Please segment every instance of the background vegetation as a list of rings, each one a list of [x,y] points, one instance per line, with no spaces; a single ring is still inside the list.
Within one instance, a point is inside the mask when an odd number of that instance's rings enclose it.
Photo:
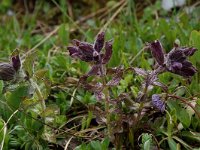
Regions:
[[[192,46],[198,49],[194,56],[190,59],[199,71],[200,69],[200,14],[200,1],[188,0],[183,8],[174,8],[168,12],[162,9],[160,0],[126,0],[116,1],[112,0],[106,1],[80,0],[74,1],[70,0],[32,1],[1,0],[0,5],[0,58],[2,62],[8,62],[12,52],[18,47],[23,65],[22,67],[29,80],[19,77],[13,82],[0,81],[0,135],[1,149],[23,149],[27,150],[34,149],[72,149],[83,150],[132,149],[196,149],[200,149],[200,120],[198,116],[200,112],[200,101],[199,97],[200,85],[200,73],[198,72],[189,80],[177,75],[166,73],[159,76],[160,80],[168,86],[168,92],[182,99],[186,102],[173,98],[166,102],[166,111],[162,113],[149,103],[143,107],[149,109],[140,122],[134,121],[134,117],[140,109],[139,104],[136,100],[143,79],[132,72],[126,73],[118,86],[112,89],[112,99],[124,92],[132,94],[129,101],[122,100],[110,105],[115,114],[110,118],[113,122],[113,135],[108,137],[105,121],[104,102],[96,100],[93,94],[76,85],[81,76],[88,72],[90,67],[87,63],[70,58],[67,48],[73,38],[83,41],[92,42],[99,31],[106,31],[106,40],[113,39],[113,55],[107,67],[114,67],[121,65],[127,68],[133,66],[151,70],[154,63],[150,51],[141,51],[146,43],[157,39],[161,41],[166,52],[170,51],[175,43],[184,46]],[[152,94],[161,93],[162,89],[155,87],[148,95],[150,100]],[[121,112],[114,112],[115,107]],[[191,105],[196,111],[191,109]]]

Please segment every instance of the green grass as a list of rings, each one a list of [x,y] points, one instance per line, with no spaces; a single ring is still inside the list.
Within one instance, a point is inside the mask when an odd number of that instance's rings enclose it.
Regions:
[[[0,19],[2,23],[0,25],[0,57],[1,61],[9,61],[10,55],[14,49],[18,48],[24,62],[23,66],[30,76],[34,84],[22,81],[16,83],[0,82],[1,95],[0,116],[0,142],[4,141],[3,149],[39,149],[43,150],[52,149],[64,149],[68,142],[71,149],[76,147],[77,150],[95,149],[102,150],[114,147],[113,141],[107,138],[105,125],[96,123],[95,118],[99,119],[100,113],[94,108],[98,107],[102,111],[104,111],[102,102],[97,101],[93,95],[77,86],[78,79],[89,70],[89,65],[78,60],[71,59],[67,51],[67,47],[73,38],[85,41],[92,42],[96,35],[104,26],[108,21],[109,23],[106,29],[106,39],[113,39],[113,54],[108,66],[111,67],[122,65],[126,68],[133,66],[141,67],[145,69],[151,69],[153,62],[152,56],[148,50],[143,52],[132,61],[132,60],[140,51],[144,47],[146,42],[150,42],[157,39],[161,41],[166,52],[169,52],[173,46],[174,42],[179,41],[181,46],[193,46],[199,49],[191,60],[200,71],[200,45],[200,24],[199,19],[200,7],[196,6],[191,14],[187,14],[183,9],[169,13],[163,11],[158,2],[147,7],[142,6],[143,14],[142,16],[136,11],[134,6],[143,5],[140,3],[134,4],[132,0],[127,0],[127,4],[112,21],[110,20],[119,7],[110,12],[104,17],[100,19],[97,17],[86,19],[86,21],[79,24],[75,21],[103,7],[104,3],[89,1],[73,2],[74,19],[68,13],[69,5],[63,0],[58,1],[54,0],[51,1],[37,1],[33,13],[28,12],[21,5],[18,10],[23,10],[24,12],[17,11],[16,6],[5,2],[7,1],[0,2]],[[131,135],[133,129],[130,124],[126,135],[129,141],[123,141],[122,136],[115,137],[122,146],[133,147],[143,149],[149,149],[159,144],[162,149],[178,149],[179,145],[183,149],[200,148],[200,122],[197,115],[192,115],[191,110],[185,111],[188,106],[175,101],[169,101],[167,108],[167,113],[161,114],[154,118],[151,128],[155,130],[143,130],[134,132],[136,135]],[[168,73],[160,75],[160,80],[169,86],[169,93],[174,93],[179,96],[184,97],[189,101],[192,96],[196,108],[200,113],[200,103],[199,99],[200,83],[199,71],[192,79],[190,85],[179,76]],[[130,72],[126,74],[118,87],[113,89],[113,97],[124,91],[129,92],[136,96],[138,92],[142,78],[134,75]],[[129,104],[125,102],[120,105],[126,114],[135,112],[127,107]],[[117,5],[118,1],[107,1],[107,11],[109,11],[113,5]],[[45,100],[46,110],[41,109],[40,96]],[[150,94],[161,93],[160,88],[155,88]],[[14,13],[12,16],[8,16],[6,12],[12,8]],[[183,123],[183,129],[179,130],[180,123]],[[112,120],[117,120],[119,116],[113,116]],[[143,121],[148,123],[148,116]],[[158,143],[154,142],[156,137]],[[193,4],[188,2],[188,6]],[[155,14],[159,14],[157,19]],[[55,31],[51,36],[48,35]],[[29,54],[30,50],[34,53]],[[184,87],[179,89],[180,86]],[[37,91],[38,88],[40,95]]]

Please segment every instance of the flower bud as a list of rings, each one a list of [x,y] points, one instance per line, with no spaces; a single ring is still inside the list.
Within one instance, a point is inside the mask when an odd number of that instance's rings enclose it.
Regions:
[[[12,65],[11,64],[2,62],[1,64],[0,62],[0,80],[7,81],[13,80],[15,77],[16,72]]]
[[[153,94],[152,97],[152,102],[153,106],[160,110],[162,112],[164,112],[165,108],[165,104],[161,99],[161,97],[157,94]]]
[[[164,52],[163,48],[161,44],[158,40],[155,41],[150,43],[149,45],[149,49],[150,49],[152,54],[154,58],[157,62],[159,65],[163,65],[164,63]]]
[[[21,65],[21,61],[19,55],[15,55],[17,56],[13,56],[11,57],[12,65],[16,72],[17,71],[20,69]]]

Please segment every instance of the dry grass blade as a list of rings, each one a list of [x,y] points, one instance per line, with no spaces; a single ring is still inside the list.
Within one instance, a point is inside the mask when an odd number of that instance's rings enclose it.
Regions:
[[[108,26],[115,18],[123,9],[127,4],[127,1],[126,1],[121,5],[122,6],[118,8],[118,9],[107,22],[101,29],[99,32],[100,33],[104,31],[105,31]]]
[[[73,137],[71,137],[67,142],[65,146],[64,150],[67,150],[70,142],[71,141]]]
[[[5,124],[4,120],[2,120],[4,124],[3,131],[4,131],[3,134],[2,141],[0,146],[0,150],[3,150],[4,144],[5,139],[7,130],[6,123]],[[1,132],[0,131],[0,133],[1,133]]]
[[[97,130],[107,127],[105,126],[100,126],[98,127],[90,128],[83,130],[80,131],[75,133],[75,135],[77,135],[89,132],[93,131],[97,131]]]

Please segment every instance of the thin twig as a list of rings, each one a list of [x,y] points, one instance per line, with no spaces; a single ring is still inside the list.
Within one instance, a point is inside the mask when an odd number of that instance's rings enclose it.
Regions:
[[[177,99],[191,107],[195,112],[199,118],[200,120],[200,114],[192,104],[187,101],[189,99],[184,98],[174,95],[169,95],[167,96],[173,98]]]
[[[122,10],[127,4],[127,1],[125,1],[121,6],[112,16],[107,22],[101,29],[99,32],[100,33],[104,31],[105,31],[108,26],[115,18]]]
[[[8,123],[12,118],[19,110],[17,109],[16,111],[12,113],[10,117],[9,117],[7,121],[4,125],[2,129],[0,130],[0,134],[1,133],[3,129],[7,126]]]
[[[131,59],[130,64],[131,64],[135,61],[138,56],[142,54],[142,53],[146,48],[146,46],[144,46],[135,56]]]
[[[26,55],[28,55],[34,52],[36,48],[37,48],[50,38],[52,36],[57,33],[60,27],[61,26],[56,26],[54,30],[52,31],[43,39],[32,48],[24,54],[21,58],[24,59]],[[76,24],[77,27],[78,25],[79,24],[86,21],[87,20],[96,16],[100,14],[109,8],[105,7],[101,9],[100,9],[94,13],[88,15],[84,17],[79,20],[78,20],[73,23]],[[74,31],[74,29],[70,29],[70,32]]]
[[[70,142],[72,140],[73,136],[67,141],[67,142],[65,146],[64,150],[67,150]]]
[[[2,141],[0,146],[0,150],[3,150],[4,144],[5,139],[7,130],[6,126],[3,128],[1,129],[4,129]],[[2,118],[2,120],[5,126],[5,124],[6,124],[4,120]],[[0,131],[0,133],[1,133],[1,132]]]
[[[111,12],[120,6],[126,1],[124,0],[123,0],[119,2],[109,9],[107,10],[109,11],[104,11],[106,12],[100,15],[102,16],[99,16],[99,18],[100,20],[104,18]]]

